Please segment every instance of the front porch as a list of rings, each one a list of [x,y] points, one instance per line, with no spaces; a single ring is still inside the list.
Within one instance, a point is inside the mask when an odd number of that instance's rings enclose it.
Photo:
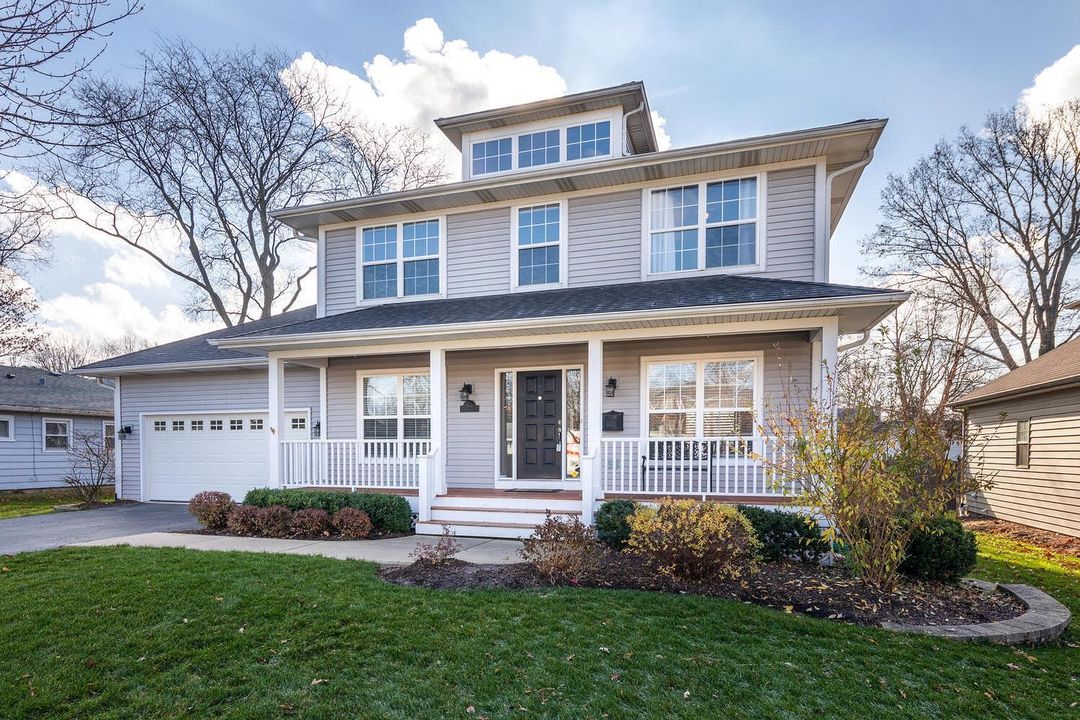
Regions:
[[[782,504],[798,493],[797,479],[783,475],[785,444],[761,434],[762,419],[793,410],[809,396],[823,393],[822,369],[834,363],[837,332],[835,317],[810,321],[748,325],[743,332],[672,332],[614,337],[506,338],[496,343],[451,343],[419,352],[403,347],[380,353],[378,347],[324,349],[321,357],[291,357],[271,352],[271,424],[280,412],[286,362],[319,367],[323,422],[310,439],[286,439],[271,431],[271,486],[394,492],[410,498],[418,517],[417,532],[436,534],[448,524],[461,536],[524,537],[548,514],[575,516],[590,524],[597,504],[609,498],[653,499],[674,496],[763,505]]]

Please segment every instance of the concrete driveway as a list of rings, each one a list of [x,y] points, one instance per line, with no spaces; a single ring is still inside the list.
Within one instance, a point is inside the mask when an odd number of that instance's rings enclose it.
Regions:
[[[151,532],[164,532],[197,528],[198,524],[188,512],[185,504],[126,504],[119,506],[80,511],[62,512],[0,520],[0,555],[48,549],[71,544]]]

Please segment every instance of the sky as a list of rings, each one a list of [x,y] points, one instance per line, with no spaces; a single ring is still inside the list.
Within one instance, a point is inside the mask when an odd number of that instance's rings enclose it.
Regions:
[[[202,48],[275,47],[294,57],[297,71],[320,70],[354,103],[356,112],[379,120],[410,123],[430,133],[436,117],[643,79],[665,143],[680,147],[874,117],[889,118],[888,127],[833,238],[831,276],[833,282],[861,283],[858,240],[874,230],[881,188],[890,172],[903,172],[944,137],[953,137],[962,125],[977,126],[987,113],[1021,102],[1037,105],[1080,95],[1080,3],[1074,2],[734,3],[651,2],[399,2],[152,0],[141,14],[119,24],[93,71],[125,77],[137,76],[140,50],[152,48],[159,37],[183,36]],[[42,320],[52,329],[92,339],[134,333],[160,343],[210,328],[183,316],[183,286],[132,250],[85,229],[64,223],[57,227],[52,264],[27,275],[39,297]]]

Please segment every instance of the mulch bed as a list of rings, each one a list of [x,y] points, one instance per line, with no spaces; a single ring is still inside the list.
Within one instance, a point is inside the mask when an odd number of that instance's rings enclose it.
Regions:
[[[694,594],[725,598],[762,605],[784,611],[864,625],[878,625],[883,622],[936,625],[983,623],[1015,617],[1023,613],[1023,605],[1004,593],[989,593],[968,585],[902,580],[892,595],[886,595],[872,591],[840,568],[828,568],[813,563],[785,562],[763,563],[757,573],[737,581],[721,580],[694,585],[681,584],[655,574],[637,558],[623,553],[607,553],[588,576],[565,584],[601,588],[647,590]],[[500,588],[522,590],[552,586],[529,564],[479,565],[453,560],[445,565],[435,566],[417,563],[404,567],[382,569],[381,576],[384,580],[401,585],[447,590]]]
[[[1026,526],[1002,520],[973,516],[963,520],[964,526],[968,529],[976,532],[1000,535],[1008,538],[1040,547],[1051,552],[1066,554],[1080,559],[1080,537],[1074,537],[1054,532]]]
[[[373,532],[368,537],[360,539],[344,539],[337,535],[291,535],[269,539],[335,541],[346,541],[350,542],[357,541],[381,540],[415,535],[413,531],[408,532],[384,533]],[[219,531],[203,527],[195,529],[177,530],[172,532],[179,534],[205,535],[239,537],[269,537],[260,535],[236,535],[223,530]]]

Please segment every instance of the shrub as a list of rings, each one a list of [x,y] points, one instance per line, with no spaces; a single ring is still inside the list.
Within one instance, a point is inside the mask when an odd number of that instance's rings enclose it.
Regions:
[[[461,551],[461,547],[452,531],[448,525],[443,525],[443,531],[437,543],[424,543],[418,544],[409,556],[415,558],[416,562],[429,565],[443,565],[449,562],[457,553]]]
[[[580,519],[575,516],[568,519],[554,517],[549,514],[544,522],[537,527],[530,537],[524,540],[520,555],[551,582],[577,579],[593,568],[598,559],[598,546],[594,529],[581,523]]]
[[[770,510],[749,506],[739,506],[738,510],[749,520],[762,547],[761,554],[764,559],[771,561],[793,558],[806,561],[815,561],[829,550],[829,544],[824,540],[820,526],[810,517],[797,513],[778,510]]]
[[[900,571],[907,576],[925,579],[951,581],[959,579],[972,569],[976,563],[977,543],[974,533],[965,530],[960,522],[950,517],[939,517],[920,530],[914,532],[906,550],[906,556],[900,567]]]
[[[621,499],[604,502],[597,511],[594,521],[598,540],[611,548],[619,550],[625,546],[630,534],[630,527],[627,519],[635,511],[636,505],[633,501]]]
[[[259,508],[255,517],[256,525],[260,533],[268,537],[278,538],[288,536],[293,515],[292,511],[282,505],[273,505],[268,507]]]
[[[354,508],[366,512],[374,528],[381,532],[408,532],[412,526],[412,513],[408,502],[404,497],[388,494],[358,493],[259,488],[249,491],[244,500],[244,504],[262,507],[281,505],[293,511],[309,508],[321,509],[332,515],[345,508]]]
[[[250,536],[258,534],[259,530],[257,520],[260,508],[248,505],[237,505],[229,512],[226,527],[227,532],[231,534],[243,536]]]
[[[331,522],[333,526],[337,531],[342,539],[350,540],[363,539],[369,536],[372,531],[372,523],[368,514],[362,510],[350,507],[346,507],[337,511],[333,516]]]
[[[198,493],[192,497],[188,504],[188,511],[205,527],[212,530],[225,530],[229,515],[236,505],[229,494],[224,492],[206,491]]]
[[[666,497],[658,507],[640,505],[628,519],[631,530],[627,545],[630,552],[642,556],[656,571],[680,581],[699,582],[714,578],[737,578],[756,569],[756,557],[760,546],[749,520],[732,506],[694,500],[674,500]]]
[[[292,516],[290,530],[292,535],[312,536],[328,535],[330,527],[330,517],[326,511],[318,508],[306,508],[296,511]]]

